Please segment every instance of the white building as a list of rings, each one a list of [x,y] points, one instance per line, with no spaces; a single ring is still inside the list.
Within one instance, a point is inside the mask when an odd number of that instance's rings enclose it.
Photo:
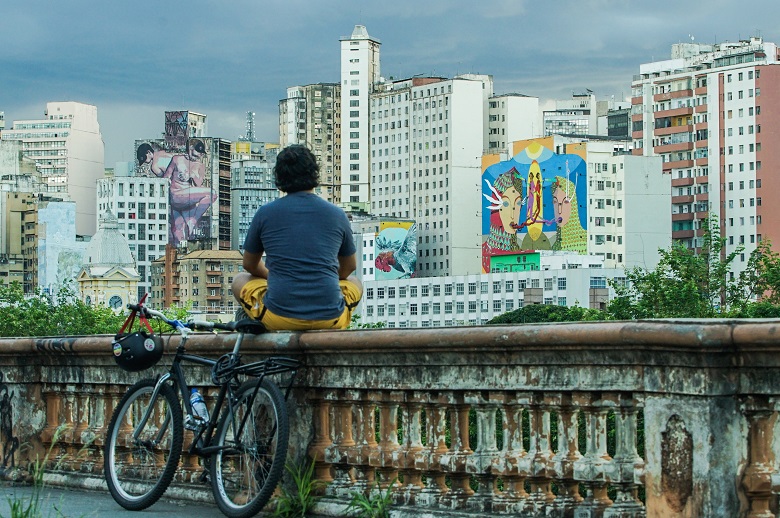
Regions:
[[[542,127],[539,106],[539,98],[515,93],[490,96],[488,104],[488,136],[489,140],[487,151],[493,153],[501,151],[508,151],[511,142],[539,137],[542,133]]]
[[[108,211],[116,216],[119,232],[126,238],[135,261],[138,275],[137,295],[139,299],[144,293],[151,292],[152,263],[156,258],[164,255],[169,233],[168,226],[169,203],[168,190],[169,182],[168,178],[125,176],[112,176],[97,181],[97,207],[101,215]]]
[[[595,95],[591,90],[585,93],[573,94],[571,99],[555,100],[555,109],[543,111],[544,135],[576,135],[580,136],[595,135],[607,136],[608,132],[608,111],[629,108],[630,102],[617,100],[597,100]]]
[[[468,75],[451,79],[433,78],[416,78],[386,83],[371,96],[371,213],[376,216],[414,219],[418,224],[418,276],[462,275],[480,272],[480,168],[482,151],[487,145],[487,100],[492,94],[492,77]]]
[[[76,232],[76,204],[71,201],[52,201],[38,209],[38,285],[44,292],[53,296],[64,286],[70,283],[73,290],[77,290],[76,281],[83,262],[83,255],[88,243],[79,237]]]
[[[12,129],[4,130],[0,138],[4,140],[21,140],[25,155],[35,160],[44,179],[49,193],[56,193],[74,201],[76,205],[76,234],[90,237],[97,229],[96,202],[96,182],[104,174],[104,147],[95,106],[76,102],[48,102],[43,119],[14,121]]]
[[[368,324],[382,322],[391,328],[416,327],[430,327],[484,324],[494,317],[530,304],[545,304],[603,309],[608,301],[614,297],[614,291],[609,285],[610,280],[624,281],[625,270],[621,269],[605,269],[598,258],[569,253],[560,254],[542,253],[542,269],[535,271],[491,273],[490,274],[420,278],[386,281],[365,281],[364,286],[364,297],[359,307],[361,323]]]
[[[776,137],[780,131],[780,120],[775,109],[780,98],[780,57],[778,47],[758,37],[743,41],[714,44],[680,43],[672,46],[671,60],[642,64],[632,84],[632,133],[635,154],[661,156],[664,173],[671,177],[671,211],[673,238],[689,247],[699,247],[703,245],[701,222],[710,212],[715,214],[726,242],[726,255],[744,246],[735,263],[737,273],[745,268],[750,253],[762,239],[771,238],[774,243],[780,242],[780,211],[772,197],[780,188],[776,173],[780,163],[780,149],[776,144]]]
[[[370,37],[365,27],[361,25],[356,25],[350,37],[341,39],[341,188],[341,204],[358,203],[367,203],[369,199],[370,158],[369,153],[369,96],[372,86],[380,80],[380,43],[378,39]]]

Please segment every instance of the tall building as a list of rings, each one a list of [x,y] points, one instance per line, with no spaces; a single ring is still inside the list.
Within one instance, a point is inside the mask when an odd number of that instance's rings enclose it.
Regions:
[[[487,143],[487,100],[492,94],[492,76],[469,75],[452,78],[421,77],[382,83],[370,97],[370,159],[371,215],[410,219],[417,221],[418,235],[418,252],[417,271],[419,276],[462,275],[480,272],[479,184],[480,158]]]
[[[97,117],[96,106],[75,102],[48,102],[43,119],[14,121],[12,129],[2,131],[1,140],[21,140],[24,154],[35,161],[47,185],[47,193],[65,197],[76,203],[76,234],[89,237],[96,231],[96,182],[104,174],[104,146]]]
[[[539,98],[515,93],[490,96],[488,104],[488,136],[489,140],[486,152],[494,153],[508,150],[512,142],[539,137],[542,133],[541,121],[539,115]]]
[[[780,150],[775,142],[780,130],[780,57],[777,45],[753,37],[748,40],[715,44],[683,43],[672,45],[671,60],[642,64],[632,83],[632,135],[635,154],[662,157],[664,173],[671,177],[672,191],[671,205],[673,238],[690,247],[700,247],[702,243],[701,220],[711,213],[715,214],[726,242],[727,255],[741,246],[745,249],[736,259],[736,272],[745,268],[749,254],[762,239],[770,238],[780,243],[780,208],[772,202],[771,193],[780,191],[780,182],[774,173],[780,168]]]
[[[242,250],[250,224],[258,208],[280,197],[280,192],[276,187],[273,172],[280,146],[276,144],[257,142],[240,141],[232,143],[231,178],[231,233],[232,241],[230,249],[235,250]]]
[[[110,212],[116,221],[116,228],[126,239],[135,263],[134,267],[138,273],[137,290],[137,299],[151,291],[151,264],[157,258],[164,255],[169,236],[169,195],[168,190],[169,182],[166,178],[111,175],[97,182],[97,206],[102,219],[106,212]],[[114,171],[120,171],[118,166]]]
[[[301,144],[306,146],[313,152],[320,166],[320,186],[315,190],[322,198],[337,204],[341,202],[341,86],[336,83],[320,83],[304,86],[295,86],[287,89],[287,97],[279,102],[280,128],[280,143],[282,147],[294,144]]]
[[[356,25],[350,37],[341,38],[341,170],[341,203],[368,203],[370,199],[370,163],[369,106],[370,94],[374,85],[380,81],[380,40],[370,37],[364,25]]]
[[[614,99],[597,101],[595,94],[588,89],[585,93],[572,94],[572,99],[555,100],[555,109],[543,111],[544,136],[557,135],[577,136],[608,135],[608,115],[610,110],[625,109],[630,106],[628,102],[616,101]]]

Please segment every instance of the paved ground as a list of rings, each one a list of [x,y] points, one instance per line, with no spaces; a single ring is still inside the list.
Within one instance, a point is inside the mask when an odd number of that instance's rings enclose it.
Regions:
[[[168,500],[164,497],[154,505],[144,511],[127,511],[115,503],[108,491],[73,490],[50,487],[45,487],[42,493],[41,517],[46,518],[72,518],[105,517],[118,518],[169,517],[206,518],[223,516],[215,505],[201,502],[187,502]],[[28,486],[13,486],[3,483],[0,487],[0,517],[10,517],[9,499],[29,501],[33,494],[33,489]]]

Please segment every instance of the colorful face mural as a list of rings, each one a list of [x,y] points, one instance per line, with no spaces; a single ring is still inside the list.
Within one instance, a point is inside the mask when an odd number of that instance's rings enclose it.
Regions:
[[[417,225],[412,222],[382,222],[380,226],[380,230],[375,239],[375,280],[407,278],[415,277],[417,254]]]
[[[183,241],[210,238],[209,217],[204,217],[219,196],[212,183],[211,161],[208,152],[211,147],[209,138],[188,138],[183,148],[172,144],[168,140],[136,141],[136,155],[137,159],[136,176],[161,177],[170,179],[169,194],[169,243],[176,246]]]
[[[580,156],[572,154],[558,155],[534,141],[512,158],[487,167],[482,174],[483,183],[482,194],[487,203],[483,206],[482,221],[483,245],[483,272],[490,272],[490,257],[514,252],[538,250],[562,250],[573,251],[583,254],[587,252],[587,208],[585,204],[587,197],[586,164]]]

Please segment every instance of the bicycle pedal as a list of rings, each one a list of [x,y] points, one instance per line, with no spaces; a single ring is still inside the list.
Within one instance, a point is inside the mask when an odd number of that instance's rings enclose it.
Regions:
[[[203,471],[200,475],[198,480],[200,483],[209,484],[211,480],[210,477],[209,473],[207,471]]]

